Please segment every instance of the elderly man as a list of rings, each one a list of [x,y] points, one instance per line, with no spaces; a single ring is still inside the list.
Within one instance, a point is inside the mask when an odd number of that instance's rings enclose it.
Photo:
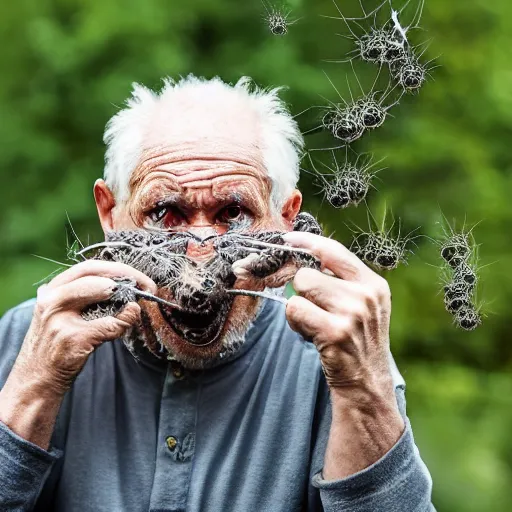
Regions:
[[[431,479],[417,451],[405,413],[404,384],[389,353],[390,292],[386,282],[339,243],[311,233],[286,233],[286,243],[310,250],[321,260],[323,271],[305,268],[297,272],[292,283],[298,294],[285,305],[257,297],[237,296],[227,312],[206,317],[194,310],[177,313],[151,301],[129,302],[119,314],[86,321],[80,314],[86,306],[111,298],[118,276],[134,278],[140,288],[168,300],[173,297],[138,270],[119,262],[85,261],[70,268],[39,289],[36,298],[7,312],[0,324],[0,509],[76,512],[121,511],[372,511],[431,512]],[[107,144],[105,179],[95,182],[94,195],[103,231],[139,228],[194,232],[185,255],[199,263],[206,263],[213,255],[212,244],[200,241],[243,225],[251,231],[272,230],[290,231],[301,206],[301,194],[296,188],[302,136],[275,90],[262,91],[243,78],[233,87],[217,79],[207,80],[188,77],[177,82],[167,80],[159,95],[137,84],[126,107],[110,120],[104,137]]]

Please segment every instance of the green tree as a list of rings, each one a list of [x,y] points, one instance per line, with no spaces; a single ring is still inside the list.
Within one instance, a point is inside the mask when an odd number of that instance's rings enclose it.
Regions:
[[[385,203],[403,222],[403,230],[421,225],[423,234],[437,236],[442,213],[470,225],[482,221],[474,230],[484,264],[481,294],[487,316],[479,329],[469,334],[456,329],[443,308],[436,247],[423,237],[409,263],[388,275],[393,294],[392,349],[408,384],[408,403],[417,441],[434,477],[434,502],[440,512],[507,511],[512,500],[512,443],[508,434],[512,426],[512,346],[509,342],[510,317],[507,310],[512,298],[512,257],[510,236],[512,184],[510,141],[512,133],[512,43],[512,4],[507,0],[427,0],[422,25],[428,32],[411,35],[416,40],[432,38],[427,54],[441,64],[418,96],[405,96],[383,127],[358,143],[357,148],[387,159],[369,203],[373,211],[381,211]],[[0,313],[35,294],[34,284],[56,267],[31,255],[60,259],[64,258],[66,211],[81,237],[97,240],[101,237],[91,191],[94,180],[102,175],[103,157],[102,132],[105,124],[128,96],[133,80],[158,88],[161,77],[194,74],[233,80],[249,74],[261,85],[288,85],[284,95],[295,113],[322,101],[320,94],[336,102],[336,94],[322,71],[326,71],[344,96],[349,94],[344,75],[351,72],[350,65],[323,63],[324,59],[342,59],[352,44],[335,33],[347,33],[342,21],[320,17],[339,15],[330,0],[293,1],[291,17],[300,18],[285,37],[272,37],[264,23],[262,3],[230,0],[190,0],[186,2],[115,0],[22,0],[0,4],[0,168],[2,213],[0,220]],[[365,209],[335,211],[322,204],[319,196],[307,196],[305,209],[319,215],[327,230],[347,244],[351,240],[347,222],[366,223]],[[373,81],[375,67],[355,63],[356,72],[365,86]],[[319,119],[314,109],[298,118],[303,130],[312,127]],[[309,145],[330,147],[333,141],[323,135],[306,138]],[[348,16],[358,13],[358,1],[339,3]],[[311,177],[303,176],[301,187],[311,191]]]

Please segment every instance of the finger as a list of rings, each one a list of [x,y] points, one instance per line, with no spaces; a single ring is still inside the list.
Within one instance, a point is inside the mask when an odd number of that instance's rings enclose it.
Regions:
[[[237,283],[235,288],[243,288],[251,290],[262,290],[267,287],[270,288],[278,288],[283,286],[292,279],[297,271],[297,267],[294,261],[289,261],[282,266],[276,271],[265,277],[255,277],[248,268],[253,261],[258,261],[260,257],[256,255],[251,256],[235,262],[232,266],[233,271],[237,278]]]
[[[111,279],[97,276],[87,276],[62,285],[56,288],[50,288],[48,285],[38,288],[38,304],[60,309],[73,309],[78,311],[91,304],[109,299],[114,292],[118,284]]]
[[[345,323],[342,318],[327,312],[303,297],[297,296],[293,296],[288,300],[286,308],[286,317],[290,326],[294,331],[298,332],[306,339],[310,339],[317,345],[328,340],[340,340],[345,338],[347,330]]]
[[[309,250],[321,260],[323,266],[330,270],[337,276],[343,279],[356,281],[370,279],[373,273],[363,262],[343,245],[336,241],[322,236],[304,232],[288,232],[283,237],[285,242],[293,246]]]
[[[140,322],[141,308],[136,302],[130,302],[115,316],[108,316],[88,321],[87,324],[90,330],[91,336],[94,341],[99,342],[114,340],[121,336],[130,328]]]
[[[232,270],[235,275],[239,278],[244,279],[248,278],[253,277],[249,269],[252,263],[259,260],[260,256],[253,253],[242,259],[235,261],[232,265]]]
[[[141,289],[154,294],[157,292],[157,286],[148,276],[130,266],[123,263],[102,261],[98,260],[89,260],[77,264],[55,277],[48,285],[51,289],[78,279],[85,276],[90,276],[94,275],[112,278],[113,277],[130,277],[134,278]]]
[[[293,288],[297,293],[323,309],[331,313],[338,313],[342,312],[362,317],[371,309],[375,307],[374,301],[368,292],[359,283],[352,281],[347,281],[326,275],[314,269],[305,268],[299,270],[295,276],[293,282]]]

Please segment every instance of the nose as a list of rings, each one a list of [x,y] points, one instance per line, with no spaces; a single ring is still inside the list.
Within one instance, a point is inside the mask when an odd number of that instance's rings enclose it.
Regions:
[[[187,229],[187,231],[188,231],[200,239],[203,240],[209,237],[214,236],[219,234],[217,230],[211,226],[192,226]]]
[[[188,228],[188,231],[199,239],[197,240],[190,240],[187,247],[186,255],[197,261],[204,261],[209,259],[214,255],[213,237],[219,234],[217,230],[210,226],[196,226]],[[201,241],[208,239],[205,243]]]

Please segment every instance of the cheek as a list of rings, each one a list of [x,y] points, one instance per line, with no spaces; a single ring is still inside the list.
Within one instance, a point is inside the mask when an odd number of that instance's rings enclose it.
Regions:
[[[244,327],[248,322],[252,320],[258,308],[258,302],[253,298],[245,296],[238,296],[234,301],[230,312],[228,316],[224,330],[224,333],[230,329]]]
[[[266,211],[255,225],[254,227],[254,231],[289,231],[291,228],[285,220],[279,213],[275,212],[268,206]]]
[[[132,217],[130,213],[130,208],[127,206],[116,206],[113,210],[112,216],[113,220],[113,226],[114,230],[136,229],[137,225]]]

